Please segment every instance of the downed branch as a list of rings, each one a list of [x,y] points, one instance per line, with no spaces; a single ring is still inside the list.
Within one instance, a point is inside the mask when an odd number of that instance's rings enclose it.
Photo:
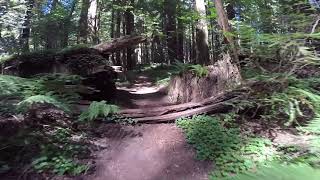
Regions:
[[[122,115],[126,117],[134,118],[152,116],[159,116],[171,113],[184,111],[187,110],[205,106],[208,105],[225,101],[233,98],[239,95],[239,92],[231,92],[233,93],[222,94],[222,93],[217,96],[208,98],[200,102],[192,102],[181,104],[168,106],[160,107],[156,107],[140,109],[126,109],[119,112]]]
[[[231,106],[224,103],[229,101],[224,101],[226,102],[221,102],[208,105],[202,107],[194,108],[196,109],[191,109],[179,112],[171,113],[163,115],[158,116],[148,117],[135,118],[135,121],[139,123],[153,123],[170,122],[174,121],[179,118],[183,117],[187,117],[191,116],[196,115],[207,113],[216,113],[223,112],[231,108]],[[237,99],[237,97],[234,98],[229,100],[231,101]]]
[[[124,36],[105,43],[101,43],[92,47],[92,48],[97,50],[101,53],[106,54],[114,52],[118,50],[119,50],[145,42],[148,39],[144,36]]]
[[[182,117],[186,117],[199,114],[210,113],[216,113],[225,111],[231,108],[230,102],[240,98],[244,93],[240,91],[230,92],[218,95],[214,97],[208,98],[198,103],[192,102],[176,105],[167,106],[163,107],[159,107],[140,109],[129,109],[123,110],[119,112],[123,117],[130,118],[134,118],[136,122],[141,123],[153,123],[170,122]]]

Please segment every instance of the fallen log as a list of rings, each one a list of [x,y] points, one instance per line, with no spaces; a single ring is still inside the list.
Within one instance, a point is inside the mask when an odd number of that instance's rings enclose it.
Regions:
[[[92,47],[92,48],[97,50],[101,53],[106,54],[114,52],[118,50],[119,50],[136,45],[144,42],[148,40],[147,39],[145,36],[123,36],[125,37],[118,38],[113,40],[109,42],[101,43]]]
[[[181,104],[168,106],[138,109],[126,109],[119,112],[122,116],[126,117],[135,118],[148,117],[155,116],[159,116],[171,113],[184,111],[190,109],[194,109],[200,107],[225,101],[229,100],[236,97],[240,95],[240,92],[231,92],[229,93],[222,93],[214,97],[207,98],[200,102],[192,102]]]
[[[182,117],[187,117],[195,115],[203,114],[208,113],[216,113],[223,112],[231,108],[231,105],[224,104],[226,103],[224,102],[219,102],[219,103],[207,105],[206,106],[193,109],[190,109],[185,111],[173,113],[157,116],[149,117],[135,118],[135,121],[138,123],[157,123],[172,122]]]

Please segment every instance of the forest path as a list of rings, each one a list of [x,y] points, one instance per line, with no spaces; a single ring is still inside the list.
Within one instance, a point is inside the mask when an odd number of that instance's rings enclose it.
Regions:
[[[146,76],[142,74],[141,75],[137,75],[132,82],[132,83],[125,85],[118,85],[117,90],[117,96],[116,98],[118,102],[117,102],[123,109],[128,108],[136,108],[155,107],[159,107],[163,106],[172,105],[169,100],[165,92],[165,87],[156,85]]]
[[[210,162],[196,160],[196,154],[193,148],[187,143],[183,132],[173,123],[171,124],[144,124],[133,126],[128,126],[116,124],[106,124],[98,128],[102,136],[99,140],[99,144],[105,144],[106,148],[96,153],[96,172],[84,179],[101,180],[204,180],[208,179],[208,174],[212,169],[212,163]],[[119,97],[123,103],[122,107],[132,108],[133,107],[138,108],[162,106],[169,104],[167,98],[160,88],[155,86],[144,76],[137,76],[135,83],[130,86],[119,88]]]

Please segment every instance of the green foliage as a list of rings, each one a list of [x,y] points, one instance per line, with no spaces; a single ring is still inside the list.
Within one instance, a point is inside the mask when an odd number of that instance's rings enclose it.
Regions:
[[[208,75],[209,73],[209,71],[207,67],[197,64],[196,65],[183,63],[178,61],[176,61],[176,62],[173,66],[175,69],[174,74],[179,75],[184,74],[182,73],[190,72],[194,73],[197,77],[204,77]]]
[[[198,64],[196,65],[192,65],[190,66],[190,70],[198,77],[204,77],[208,76],[209,72],[208,68],[204,66]]]
[[[70,112],[70,109],[64,104],[60,102],[54,98],[49,96],[41,95],[35,95],[37,96],[32,96],[27,98],[19,103],[18,104],[17,106],[18,110],[24,111],[32,107],[33,105],[38,104],[50,104],[67,112]]]
[[[79,96],[76,92],[77,87],[78,88],[81,81],[81,77],[73,75],[53,74],[44,75],[30,79],[17,77],[16,76],[0,75],[0,98],[11,97],[15,97],[26,98],[31,96],[40,95],[45,95],[49,94],[56,97],[60,99],[75,100],[79,98]],[[74,85],[72,89],[65,84]]]
[[[7,97],[18,96],[27,97],[31,95],[36,95],[36,93],[39,93],[41,88],[42,88],[40,84],[39,84],[35,81],[23,78],[13,76],[1,75],[0,76],[0,97],[5,98],[3,97]]]
[[[78,95],[77,90],[82,89],[80,84],[82,79],[80,76],[73,75],[53,74],[49,74],[47,75],[42,75],[31,79],[23,78],[12,76],[4,75],[0,75],[0,99],[1,97],[0,106],[1,114],[15,114],[16,107],[18,104],[18,110],[23,111],[27,109],[31,106],[36,103],[48,103],[69,112],[69,106],[68,104],[72,103],[80,98],[79,93]],[[13,103],[17,101],[21,101],[19,104]]]
[[[74,142],[71,142],[70,139],[72,135],[72,131],[68,129],[62,128],[56,128],[52,133],[50,138],[50,142],[46,143],[41,143],[40,147],[41,151],[38,156],[38,157],[33,160],[32,163],[33,168],[40,173],[45,172],[51,172],[55,174],[62,175],[66,174],[73,175],[78,175],[82,173],[87,170],[88,170],[88,166],[80,163],[76,162],[74,157],[86,151],[86,146],[82,145],[74,144]]]
[[[250,94],[247,99],[237,100],[228,104],[233,106],[236,112],[243,112],[243,110],[254,109],[259,116],[255,118],[260,118],[260,120],[277,123],[278,122],[282,123],[287,126],[298,125],[301,130],[314,133],[319,133],[320,122],[319,119],[319,110],[320,94],[316,87],[319,87],[320,82],[319,78],[311,78],[299,79],[292,76],[287,76],[273,73],[275,74],[262,75],[258,75],[250,79],[251,83],[248,87],[251,89]]]
[[[119,107],[115,105],[111,105],[106,103],[106,101],[102,101],[98,102],[94,101],[95,102],[92,102],[87,110],[82,113],[79,117],[79,121],[84,122],[90,122],[98,118],[104,118],[108,116],[116,113],[119,111]]]
[[[271,180],[269,179],[276,180],[299,180],[303,179],[310,180],[318,180],[320,176],[320,171],[319,169],[315,169],[308,165],[304,164],[293,164],[289,165],[277,163],[273,163],[269,165],[262,167],[257,170],[257,172],[253,172],[244,174],[240,174],[233,177],[228,177],[223,179],[230,180]]]
[[[47,156],[42,156],[42,157],[35,159],[32,163],[33,167],[40,173],[47,171],[52,170],[53,173],[60,175],[69,174],[74,175],[78,175],[82,173],[88,169],[89,168],[85,165],[82,165],[75,162],[71,159],[69,159],[63,156],[59,156],[51,158],[45,157]]]
[[[195,116],[190,119],[188,118],[182,118],[177,121],[177,125],[185,131],[187,137],[187,141],[194,146],[197,152],[197,157],[202,160],[211,160],[215,162],[216,170],[212,173],[212,177],[222,177],[237,173],[243,172],[252,168],[263,162],[273,158],[274,154],[270,141],[262,138],[253,138],[242,136],[241,137],[239,128],[227,128],[222,126],[220,120],[217,118],[209,116]],[[230,117],[227,117],[226,121],[230,121]]]

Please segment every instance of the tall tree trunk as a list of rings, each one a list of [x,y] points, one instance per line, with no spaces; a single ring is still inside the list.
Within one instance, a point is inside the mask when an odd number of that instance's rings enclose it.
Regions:
[[[21,31],[20,40],[21,51],[24,52],[29,52],[29,45],[30,31],[30,27],[32,15],[32,11],[34,4],[34,0],[28,0],[26,3],[27,9],[24,22],[23,23],[23,27]]]
[[[178,18],[178,22],[177,35],[177,59],[182,62],[184,61],[184,26],[183,22],[181,18]],[[181,12],[183,9],[181,7],[181,2],[179,2],[178,5],[179,13],[179,17],[183,16],[182,15]]]
[[[126,29],[126,35],[132,35],[134,30],[134,16],[133,12],[134,0],[130,0],[129,4],[130,8],[127,8],[125,13]],[[135,65],[134,58],[132,57],[134,53],[134,48],[130,47],[128,47],[126,53],[127,53],[126,57],[127,63],[126,62],[128,71],[133,69]]]
[[[208,64],[210,63],[209,58],[208,36],[208,28],[206,20],[206,12],[205,1],[203,0],[196,0],[195,3],[195,11],[199,13],[200,17],[197,23],[196,30],[196,59],[197,63],[202,64]]]
[[[115,11],[113,7],[111,10],[111,23],[110,36],[112,40],[115,36]],[[116,65],[115,58],[114,52],[113,54],[112,52],[111,59],[112,63],[115,65]],[[112,3],[113,5],[115,2],[115,0],[113,0]]]
[[[116,28],[115,37],[117,37],[117,38],[121,36],[121,13],[119,9],[117,9],[116,14]],[[120,66],[122,64],[121,61],[121,53],[122,52],[118,51],[116,53],[116,65]],[[121,5],[119,4],[118,3],[120,2],[118,2],[117,1],[117,5]]]
[[[238,53],[236,46],[236,45],[232,36],[228,35],[228,31],[229,32],[231,32],[231,27],[228,21],[227,13],[226,12],[224,8],[222,0],[214,0],[216,9],[218,16],[218,23],[220,27],[221,27],[224,32],[224,34],[227,34],[225,37],[230,45],[231,47],[232,55],[233,59],[237,64],[239,60]]]
[[[88,11],[90,4],[90,0],[82,0],[81,13],[80,12],[79,26],[78,43],[87,43],[88,33]]]
[[[63,35],[61,42],[63,48],[68,46],[69,37],[70,27],[72,16],[76,6],[78,0],[73,0],[68,16],[66,17],[63,23],[64,30]]]
[[[195,31],[195,27],[192,23],[191,25],[191,43],[190,54],[190,58],[192,63],[196,63],[196,41],[195,36],[196,38],[195,33],[196,35]]]
[[[98,13],[98,0],[91,0],[90,5],[88,11],[88,34],[89,34],[91,39],[94,44],[97,44],[99,42],[99,38],[98,33],[99,29],[98,24],[99,24]]]
[[[168,49],[169,63],[170,63],[174,62],[177,58],[177,44],[176,25],[176,12],[177,0],[164,0],[164,9],[166,17],[166,22],[165,29],[167,37],[167,43]]]

